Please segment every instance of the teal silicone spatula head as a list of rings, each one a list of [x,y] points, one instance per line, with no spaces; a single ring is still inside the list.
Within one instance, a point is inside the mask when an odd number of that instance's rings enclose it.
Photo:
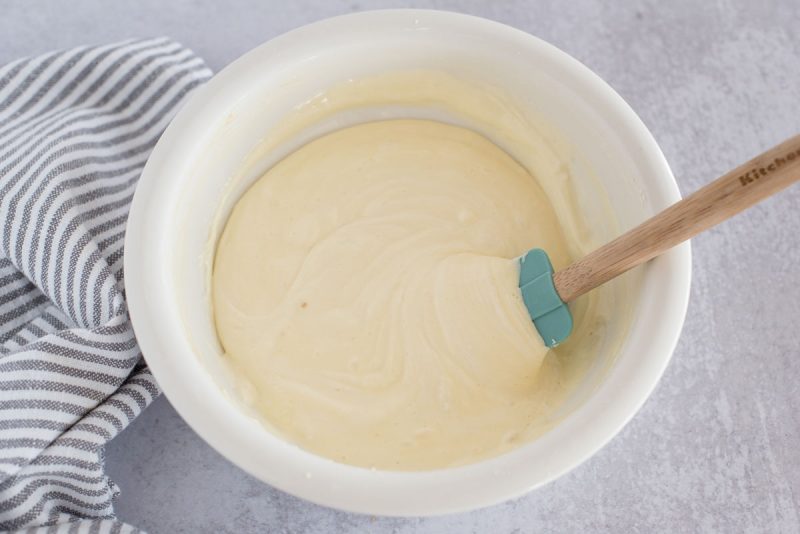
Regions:
[[[573,322],[570,311],[557,292],[553,280],[553,267],[545,251],[541,249],[532,249],[520,258],[520,270],[519,285],[524,302],[537,330],[548,347],[555,347],[569,336],[572,330]]]

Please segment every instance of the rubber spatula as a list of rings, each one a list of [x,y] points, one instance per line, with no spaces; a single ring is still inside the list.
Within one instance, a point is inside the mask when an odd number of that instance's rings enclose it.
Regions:
[[[519,284],[524,302],[537,329],[547,346],[554,347],[568,337],[572,330],[573,320],[567,304],[587,292],[729,218],[800,180],[800,134],[775,147],[735,169],[562,270],[555,273],[545,250],[533,249],[520,258],[520,275]]]

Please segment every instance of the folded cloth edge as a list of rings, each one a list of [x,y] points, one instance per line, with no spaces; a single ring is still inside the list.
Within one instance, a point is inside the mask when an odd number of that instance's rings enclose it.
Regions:
[[[211,71],[191,50],[165,37],[67,49],[13,62],[0,68],[0,529],[23,529],[27,532],[137,532],[135,528],[114,519],[113,501],[119,491],[104,473],[103,446],[128,425],[160,392],[140,354],[125,307],[123,265],[125,223],[137,181],[148,156],[167,124],[191,93],[211,76]]]

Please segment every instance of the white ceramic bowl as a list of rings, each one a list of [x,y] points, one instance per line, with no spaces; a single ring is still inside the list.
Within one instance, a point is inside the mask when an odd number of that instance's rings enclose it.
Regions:
[[[621,347],[600,381],[587,392],[580,405],[544,436],[505,455],[463,467],[412,473],[376,471],[344,465],[313,455],[275,436],[244,411],[229,393],[230,378],[219,361],[219,350],[209,312],[207,286],[210,252],[219,229],[214,218],[221,205],[230,205],[236,194],[226,196],[232,176],[240,176],[239,192],[256,177],[258,168],[242,175],[242,163],[275,123],[298,104],[341,80],[395,68],[443,69],[465,77],[481,77],[516,95],[548,120],[578,152],[605,188],[623,230],[680,198],[669,167],[651,135],[630,107],[603,81],[571,57],[535,37],[491,21],[447,12],[399,10],[367,12],[325,20],[282,35],[239,58],[198,91],[173,121],[154,150],[141,178],[130,214],[126,239],[125,276],[130,313],[141,349],[170,402],[195,431],[224,456],[254,476],[282,490],[320,504],[356,512],[385,515],[429,515],[474,509],[520,495],[567,472],[595,453],[615,435],[638,410],[654,388],[672,354],[684,320],[690,284],[690,248],[685,243],[642,268],[633,289],[633,318]],[[580,187],[582,171],[573,169]]]

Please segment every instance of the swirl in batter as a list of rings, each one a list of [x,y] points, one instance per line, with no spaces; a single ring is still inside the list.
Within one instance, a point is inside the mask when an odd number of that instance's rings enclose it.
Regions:
[[[543,345],[520,298],[516,257],[535,246],[546,249],[557,266],[569,260],[556,215],[536,180],[518,163],[486,138],[463,128],[424,120],[393,120],[359,125],[331,133],[302,147],[269,170],[237,201],[218,244],[212,281],[216,327],[227,358],[252,391],[253,405],[274,430],[307,450],[344,463],[390,470],[421,470],[460,465],[502,453],[543,432],[548,414],[559,404],[567,387],[558,361]]]

